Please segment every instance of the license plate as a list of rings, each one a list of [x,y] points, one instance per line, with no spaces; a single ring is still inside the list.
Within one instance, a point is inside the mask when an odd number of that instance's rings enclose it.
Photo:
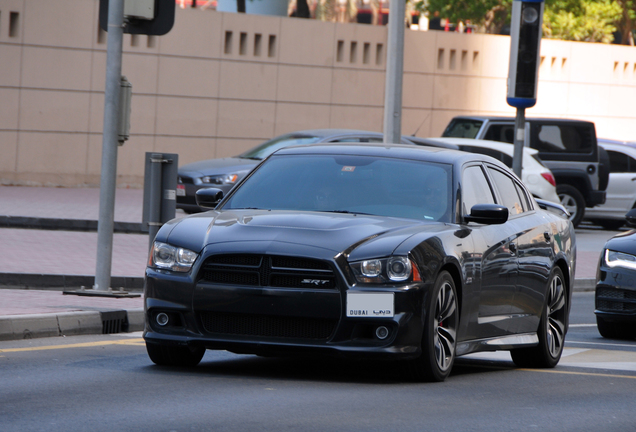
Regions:
[[[347,306],[346,317],[394,317],[394,293],[359,293],[347,292]]]
[[[184,185],[177,185],[176,194],[178,196],[186,196],[186,190]]]

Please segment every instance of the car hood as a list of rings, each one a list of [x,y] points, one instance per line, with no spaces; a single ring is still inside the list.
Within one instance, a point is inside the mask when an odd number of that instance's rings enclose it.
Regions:
[[[179,175],[194,177],[206,175],[211,175],[224,174],[236,171],[247,170],[251,170],[262,161],[236,157],[230,157],[226,158],[212,159],[201,161],[199,161],[184,165],[178,168]]]
[[[407,219],[336,213],[253,210],[227,210],[225,211],[211,211],[168,222],[157,235],[157,240],[198,252],[206,247],[214,249],[213,245],[223,244],[223,250],[227,251],[234,247],[229,245],[241,243],[243,248],[250,244],[249,248],[263,252],[287,250],[300,250],[290,245],[320,250],[332,257],[342,252],[349,254],[351,260],[390,255],[397,247],[414,234],[429,231],[431,235],[446,228],[445,224]],[[280,245],[289,245],[287,249]]]
[[[632,230],[627,232],[618,234],[607,241],[604,248],[608,249],[629,254],[636,255],[636,230]]]

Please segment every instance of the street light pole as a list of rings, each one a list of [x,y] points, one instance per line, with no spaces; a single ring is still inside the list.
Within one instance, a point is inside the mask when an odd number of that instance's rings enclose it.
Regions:
[[[123,20],[124,0],[110,0],[108,6],[107,54],[103,134],[100,194],[96,272],[94,290],[103,291],[109,290],[111,277],[113,236],[118,142],[118,130],[120,87],[122,64]]]
[[[401,137],[402,91],[403,74],[405,15],[405,0],[394,0],[390,2],[389,11],[386,76],[384,114],[384,136],[383,141],[386,143],[401,143]]]

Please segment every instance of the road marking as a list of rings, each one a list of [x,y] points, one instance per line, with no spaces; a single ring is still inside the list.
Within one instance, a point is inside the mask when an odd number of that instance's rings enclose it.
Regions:
[[[607,374],[597,373],[581,372],[565,371],[552,370],[534,369],[527,369],[516,369],[522,371],[532,372],[547,373],[559,374],[574,375],[593,376],[598,377],[621,378],[636,379],[636,376],[622,375]]]
[[[0,349],[0,353],[20,352],[37,351],[71,348],[79,348],[112,345],[128,345],[139,346],[144,345],[144,341],[141,337],[136,339],[127,339],[111,341],[90,342],[64,345],[58,345],[35,347],[20,348]]]
[[[614,344],[610,343],[594,342],[588,342],[570,341],[566,341],[566,344],[581,344],[592,345],[605,346],[618,347],[622,347],[635,348],[636,346],[636,345],[632,344]]]

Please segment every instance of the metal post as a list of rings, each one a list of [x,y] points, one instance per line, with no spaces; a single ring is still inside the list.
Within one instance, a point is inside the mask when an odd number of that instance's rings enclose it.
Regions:
[[[405,0],[395,0],[390,2],[389,11],[386,76],[385,93],[384,118],[384,137],[383,139],[385,143],[401,143],[401,137],[402,89],[403,77],[403,60],[404,56],[405,4]]]
[[[150,193],[148,226],[149,230],[149,248],[151,248],[157,233],[161,225],[161,211],[162,189],[162,163],[164,163],[163,156],[162,154],[152,154],[150,161]]]
[[[514,143],[513,168],[514,173],[521,179],[522,172],[522,168],[523,150],[525,138],[525,108],[517,108],[515,123]]]
[[[122,63],[123,17],[124,0],[110,0],[108,12],[107,52],[105,94],[103,134],[99,216],[96,273],[94,289],[106,291],[110,288],[110,282],[112,262],[112,250],[114,223],[114,212],[116,181],[118,138],[118,129],[120,86]]]

